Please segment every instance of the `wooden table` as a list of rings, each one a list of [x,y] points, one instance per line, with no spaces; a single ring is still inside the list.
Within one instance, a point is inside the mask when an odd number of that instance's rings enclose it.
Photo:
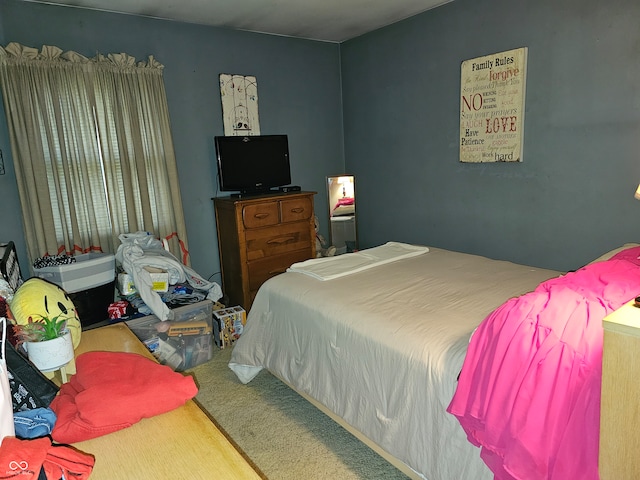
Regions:
[[[606,317],[603,322],[604,335],[600,433],[599,470],[601,480],[640,479],[640,458],[637,453],[640,443],[640,431],[638,427],[640,416],[640,309],[631,301]]]
[[[126,429],[72,445],[80,450],[95,456],[95,465],[90,480],[171,479],[209,480],[214,479],[264,479],[232,444],[198,405],[191,399],[185,405],[167,413],[143,420]],[[76,355],[89,351],[119,351],[139,353],[154,358],[124,323],[112,325],[82,332],[81,342],[76,350]]]

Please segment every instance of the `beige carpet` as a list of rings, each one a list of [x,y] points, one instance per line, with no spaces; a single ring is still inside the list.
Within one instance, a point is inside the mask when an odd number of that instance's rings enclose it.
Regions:
[[[385,480],[406,479],[407,477],[275,377],[263,370],[249,385],[242,385],[227,366],[232,349],[215,350],[212,360],[186,372],[193,374],[199,386],[199,392],[196,399],[233,441],[269,480],[325,480],[376,479]]]

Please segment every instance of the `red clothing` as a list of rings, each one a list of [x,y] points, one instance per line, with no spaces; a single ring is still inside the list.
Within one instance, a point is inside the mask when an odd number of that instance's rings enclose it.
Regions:
[[[59,445],[52,445],[48,436],[32,440],[21,440],[14,437],[5,437],[0,446],[0,479],[9,478],[18,478],[22,480],[37,480],[42,467],[44,469],[47,480],[69,479],[82,480],[88,479],[93,469],[95,460],[92,456],[67,446]]]
[[[98,437],[128,427],[142,419],[170,411],[182,405],[197,394],[198,389],[192,377],[182,375],[139,354],[117,352],[88,352],[78,356],[76,360],[76,374],[72,376],[69,382],[62,385],[59,394],[49,406],[57,414],[57,421],[52,433],[53,440],[62,443],[72,443]]]

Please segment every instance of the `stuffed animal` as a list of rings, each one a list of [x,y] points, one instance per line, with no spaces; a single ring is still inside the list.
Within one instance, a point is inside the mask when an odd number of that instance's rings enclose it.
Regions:
[[[327,248],[323,248],[326,244],[326,240],[319,232],[319,221],[316,215],[314,218],[315,225],[316,241],[316,258],[334,256],[336,252],[336,248],[334,246],[330,246]]]
[[[26,325],[31,318],[35,322],[41,317],[47,317],[51,318],[61,315],[68,320],[66,326],[70,332],[74,349],[79,345],[81,334],[81,325],[76,308],[66,292],[58,285],[37,277],[32,277],[26,281],[17,289],[9,303],[11,317],[17,325]]]

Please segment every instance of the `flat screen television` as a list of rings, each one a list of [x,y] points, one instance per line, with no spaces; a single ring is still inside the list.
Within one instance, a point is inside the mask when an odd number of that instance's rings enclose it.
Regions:
[[[238,192],[243,195],[261,194],[291,183],[288,142],[288,135],[260,135],[258,136],[215,136],[215,143],[219,183],[222,191]]]

